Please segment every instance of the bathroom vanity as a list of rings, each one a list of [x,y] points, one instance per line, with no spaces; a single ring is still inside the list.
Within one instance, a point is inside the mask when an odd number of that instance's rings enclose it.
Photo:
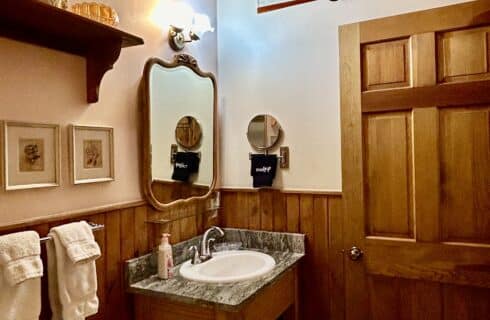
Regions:
[[[233,282],[230,278],[230,273],[240,273],[240,260],[234,260],[230,266],[223,265],[220,271],[229,276],[225,283],[219,283],[220,267],[209,272],[212,278],[195,281],[186,279],[179,271],[191,257],[187,249],[200,243],[202,237],[197,237],[187,241],[174,245],[174,258],[177,265],[173,270],[175,276],[169,280],[160,280],[156,275],[156,254],[146,255],[126,262],[126,278],[129,292],[133,294],[135,305],[135,318],[139,320],[196,319],[255,319],[266,320],[287,319],[298,319],[298,263],[304,255],[304,235],[235,229],[225,229],[225,235],[215,247],[225,248],[201,266],[210,265],[215,258],[214,264],[219,265],[219,258],[238,255],[242,252],[253,255],[255,251],[260,258],[260,252],[274,259],[275,265],[265,274],[251,279]],[[241,251],[228,251],[223,243],[241,244]],[[243,264],[254,260],[249,257],[243,260]]]

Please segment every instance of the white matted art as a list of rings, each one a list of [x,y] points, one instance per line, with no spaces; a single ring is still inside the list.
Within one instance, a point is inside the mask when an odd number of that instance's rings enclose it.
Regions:
[[[60,186],[60,125],[48,124],[29,123],[10,121],[3,121],[3,136],[2,143],[4,152],[2,158],[3,170],[2,170],[5,183],[5,190],[10,191],[15,190],[39,188],[52,187]]]
[[[72,125],[70,128],[70,160],[72,168],[72,182],[75,184],[82,184],[114,181],[114,153],[113,128],[107,127],[101,127]]]

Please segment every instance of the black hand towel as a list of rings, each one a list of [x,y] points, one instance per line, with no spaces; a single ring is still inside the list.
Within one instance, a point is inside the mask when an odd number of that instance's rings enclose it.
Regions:
[[[198,154],[194,152],[178,152],[175,156],[174,170],[173,172],[172,179],[178,181],[187,182],[192,174],[199,172],[199,167],[200,159]]]
[[[253,188],[267,187],[271,187],[276,174],[278,159],[276,155],[270,155],[256,154],[251,156],[251,175],[253,178]]]

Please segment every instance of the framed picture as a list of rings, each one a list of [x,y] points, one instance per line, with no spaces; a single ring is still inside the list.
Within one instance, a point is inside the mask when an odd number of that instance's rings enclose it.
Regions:
[[[114,153],[113,128],[107,127],[101,127],[72,125],[70,128],[70,156],[72,180],[74,184],[82,184],[114,181]]]
[[[307,2],[316,1],[314,0],[257,0],[257,11],[258,13],[262,13],[266,12],[280,9],[285,8],[290,6],[302,4]]]
[[[9,191],[14,190],[53,187],[59,186],[60,182],[60,129],[59,125],[47,124],[27,123],[11,121],[3,121],[3,136],[2,143],[4,152],[2,157],[3,177],[5,184],[5,190]]]

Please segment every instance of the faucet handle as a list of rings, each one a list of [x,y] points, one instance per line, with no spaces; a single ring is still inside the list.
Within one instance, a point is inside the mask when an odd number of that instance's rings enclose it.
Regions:
[[[188,251],[191,255],[191,264],[193,265],[201,263],[199,252],[197,246],[193,245],[188,250]]]

